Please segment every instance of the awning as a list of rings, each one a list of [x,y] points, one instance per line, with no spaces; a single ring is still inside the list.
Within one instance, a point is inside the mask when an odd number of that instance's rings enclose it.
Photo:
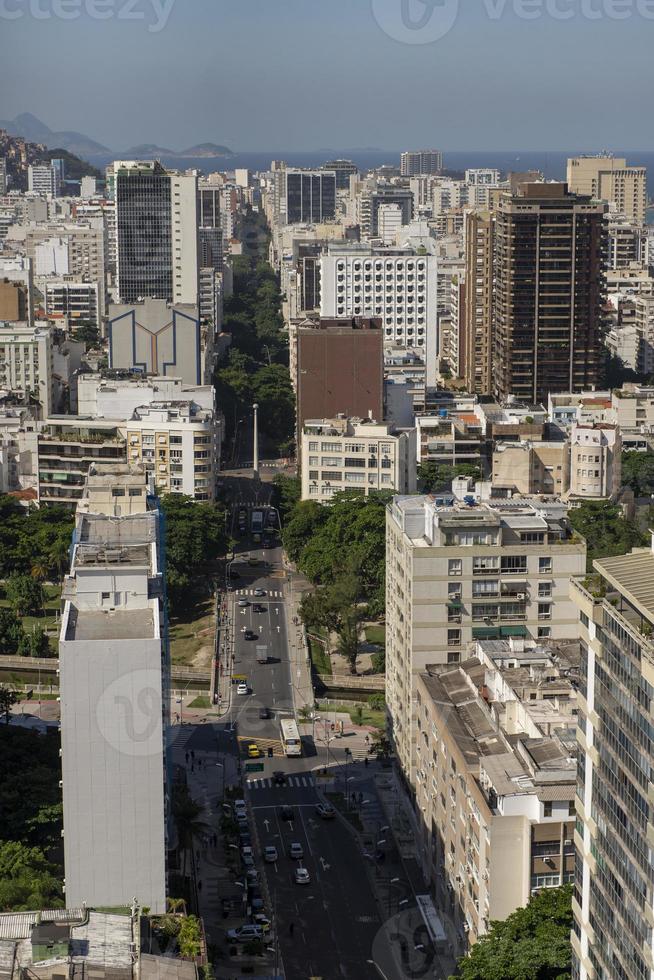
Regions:
[[[501,637],[525,637],[529,636],[528,629],[524,626],[510,626],[506,627],[501,627],[500,631]]]
[[[485,627],[483,628],[472,628],[472,635],[473,639],[495,639],[500,638],[500,627]]]

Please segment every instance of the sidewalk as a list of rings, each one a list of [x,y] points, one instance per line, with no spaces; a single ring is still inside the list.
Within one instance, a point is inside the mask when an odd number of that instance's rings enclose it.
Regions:
[[[310,583],[291,569],[286,561],[284,565],[287,575],[287,581],[284,590],[288,598],[286,610],[287,631],[289,651],[289,665],[292,693],[296,713],[304,707],[314,705],[314,694],[311,676],[311,665],[304,627],[299,618],[299,607],[303,593],[311,589]]]

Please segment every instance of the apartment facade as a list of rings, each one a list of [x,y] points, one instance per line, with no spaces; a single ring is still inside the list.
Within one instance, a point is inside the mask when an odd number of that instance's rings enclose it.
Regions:
[[[80,282],[73,279],[55,277],[37,281],[42,292],[46,317],[73,331],[80,327],[91,327],[100,330],[103,310],[103,291],[97,282]]]
[[[82,496],[90,466],[96,463],[123,464],[127,462],[126,440],[124,432],[116,420],[107,420],[77,416],[60,416],[48,418],[38,425],[37,446],[38,486],[38,499],[41,504],[57,504],[74,509]]]
[[[437,328],[438,260],[435,255],[418,255],[414,250],[373,248],[369,246],[333,246],[321,256],[321,318],[360,317],[382,318],[385,347],[401,347],[413,350],[427,364],[428,384],[435,386],[438,344]]]
[[[595,560],[595,575],[571,582],[571,593],[579,612],[583,656],[578,737],[580,751],[577,802],[577,861],[573,909],[575,921],[572,935],[574,980],[650,980],[654,975],[652,940],[654,917],[651,883],[654,876],[652,845],[654,838],[654,809],[652,783],[651,703],[654,696],[654,608],[651,586],[654,575],[654,553],[649,549],[641,549],[624,556]]]
[[[179,376],[185,384],[200,385],[210,382],[213,370],[213,330],[201,324],[197,306],[168,304],[165,300],[149,298],[140,303],[109,306],[107,329],[109,352],[109,368],[114,369],[139,370],[146,374]]]
[[[494,359],[493,367],[494,392],[501,400],[513,396],[532,403],[544,401],[550,391],[583,390],[598,385],[603,319],[605,227],[603,218],[607,206],[569,193],[565,184],[524,184],[518,196],[503,195],[497,211],[495,229]]]
[[[406,151],[401,153],[400,164],[401,177],[410,177],[424,175],[432,175],[440,173],[443,168],[443,155],[441,151],[437,150],[421,150],[417,151]]]
[[[627,165],[626,159],[609,156],[570,157],[567,167],[567,183],[572,193],[588,196],[614,204],[618,212],[635,224],[641,226],[646,223],[647,193],[647,169],[643,167],[632,167]]]
[[[46,196],[55,197],[59,196],[61,189],[61,179],[59,169],[55,166],[54,161],[48,164],[33,164],[28,166],[28,191],[34,193]]]
[[[503,920],[541,890],[574,881],[575,758],[576,692],[570,680],[570,663],[559,648],[531,647],[506,641],[480,641],[475,656],[459,665],[432,667],[417,676],[416,699],[414,790],[419,829],[418,844],[426,877],[434,884],[439,905],[447,911],[458,928],[463,949],[488,933],[492,921]]]
[[[492,367],[493,353],[494,243],[494,217],[491,211],[468,211],[465,218],[465,278],[464,357],[461,366],[461,375],[465,380],[467,390],[478,394],[489,394],[493,389]]]
[[[370,420],[336,418],[329,420],[307,420],[304,424],[301,437],[301,461],[302,499],[328,503],[337,492],[354,491],[367,496],[374,491],[399,489],[403,493],[413,493],[416,487],[416,430],[396,430],[391,426]]]
[[[164,403],[156,402],[136,408],[125,424],[127,443],[128,463],[141,463],[161,493],[183,493],[201,502],[215,499],[217,474],[220,458],[220,441],[213,411],[206,411],[191,401]]]
[[[535,640],[562,639],[575,634],[576,613],[568,593],[569,576],[583,573],[586,559],[586,544],[569,530],[566,505],[525,498],[472,506],[447,494],[431,497],[394,498],[387,511],[386,562],[386,695],[396,749],[405,774],[411,773],[412,722],[416,674],[430,664],[459,663],[474,640],[516,637]]]
[[[526,440],[524,441],[499,443],[495,445],[492,458],[492,483],[495,488],[509,490],[523,494],[540,494],[561,496],[567,493],[570,487],[570,441],[552,441]]]
[[[573,425],[570,434],[570,497],[580,499],[616,499],[621,486],[622,464],[622,439],[619,427],[605,423],[595,423],[587,425]]]
[[[0,322],[0,386],[25,398],[33,398],[39,405],[43,416],[49,415],[53,409],[53,346],[51,328],[41,323],[30,327],[27,323],[13,322]]]
[[[169,653],[166,627],[162,521],[142,468],[108,466],[91,468],[73,537],[71,567],[62,591],[63,607],[59,649],[64,837],[65,892],[67,906],[130,906],[134,900],[155,914],[166,912],[166,833],[167,781],[165,759],[165,729],[169,722]]]

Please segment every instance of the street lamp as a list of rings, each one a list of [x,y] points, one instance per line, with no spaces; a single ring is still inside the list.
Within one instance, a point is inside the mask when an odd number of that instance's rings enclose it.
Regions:
[[[367,959],[367,963],[374,966],[383,980],[388,980],[385,973],[381,969],[375,961],[371,959]]]

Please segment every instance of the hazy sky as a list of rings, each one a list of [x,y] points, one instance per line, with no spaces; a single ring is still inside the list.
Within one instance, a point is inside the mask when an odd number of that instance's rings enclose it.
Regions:
[[[654,149],[651,100],[654,93],[654,0],[437,0],[0,0],[0,119],[30,110],[53,129],[77,129],[115,149],[148,141],[178,149],[200,141],[224,143],[236,150],[319,149],[369,146],[392,149],[426,144],[453,150],[608,148]]]

